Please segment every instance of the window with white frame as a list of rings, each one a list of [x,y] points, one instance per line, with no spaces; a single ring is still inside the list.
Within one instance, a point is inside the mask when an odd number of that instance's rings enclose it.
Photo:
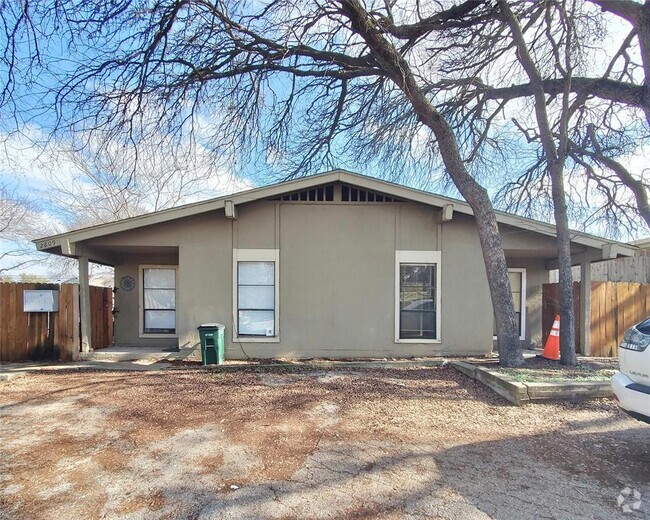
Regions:
[[[400,342],[434,342],[440,340],[440,251],[396,251],[396,312],[395,341]]]
[[[517,322],[518,326],[519,336],[522,341],[526,336],[526,268],[509,268],[508,272],[511,289]],[[495,318],[493,328],[494,339],[496,339],[496,320]]]
[[[277,250],[235,250],[235,320],[235,334],[238,340],[255,339],[277,338],[277,314],[278,298],[277,289],[278,255]]]
[[[176,330],[176,269],[172,267],[142,267],[142,332],[146,334],[174,334]]]

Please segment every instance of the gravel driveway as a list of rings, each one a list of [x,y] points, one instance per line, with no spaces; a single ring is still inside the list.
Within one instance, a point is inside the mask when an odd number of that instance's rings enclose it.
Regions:
[[[38,373],[0,384],[0,519],[150,518],[321,518],[578,519],[649,518],[650,504],[650,428],[625,417],[609,399],[576,404],[541,404],[515,408],[449,367],[421,369],[347,370],[318,371],[262,369],[224,373],[185,369],[141,373],[111,372],[72,372]],[[634,493],[641,494],[641,510],[624,514],[623,506],[639,505]]]

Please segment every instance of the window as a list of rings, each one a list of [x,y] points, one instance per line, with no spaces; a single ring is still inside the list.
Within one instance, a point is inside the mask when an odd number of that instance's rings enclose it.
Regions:
[[[240,335],[263,336],[274,336],[275,308],[274,302],[275,296],[274,262],[257,262],[246,261],[238,263],[238,330]]]
[[[435,264],[400,264],[400,339],[413,339],[417,338],[430,339],[435,339],[436,335],[435,314],[435,303],[433,299],[435,292]]]
[[[146,334],[175,334],[176,330],[176,269],[172,267],[143,267],[142,272],[142,307],[143,311],[142,318],[142,332]]]
[[[440,315],[439,311],[440,299],[440,252],[434,251],[396,251],[396,317],[395,338],[396,342],[440,342]]]
[[[526,269],[522,268],[509,268],[508,272],[511,288],[516,317],[517,317],[518,327],[520,338],[523,341],[526,337]],[[494,320],[493,330],[494,338],[496,340],[496,320]]]
[[[515,313],[517,317],[518,329],[520,332],[520,336],[525,336],[525,332],[523,329],[523,321],[522,310],[525,306],[523,299],[522,301],[523,291],[523,273],[521,270],[515,271],[509,268],[509,277],[513,299],[515,309]]]
[[[240,341],[260,341],[277,340],[277,316],[278,298],[277,289],[278,267],[278,250],[234,250],[234,301],[235,309],[234,339]]]

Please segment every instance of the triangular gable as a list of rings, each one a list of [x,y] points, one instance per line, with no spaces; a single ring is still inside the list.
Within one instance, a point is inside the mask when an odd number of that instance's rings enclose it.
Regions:
[[[59,248],[65,256],[70,249],[70,244],[90,239],[223,209],[227,201],[235,205],[245,204],[264,199],[277,200],[294,200],[294,197],[323,198],[329,197],[327,186],[337,183],[341,183],[348,188],[346,202],[367,202],[370,196],[377,202],[395,202],[410,201],[441,208],[452,205],[454,212],[473,216],[471,208],[466,202],[407,187],[343,170],[335,170],[323,173],[253,189],[196,203],[189,204],[100,225],[89,227],[35,240],[34,242],[39,250],[56,253]],[[501,223],[548,236],[555,236],[555,227],[550,224],[499,211],[496,219]],[[616,247],[619,254],[632,255],[636,249],[632,246],[574,231],[572,241],[591,247],[601,248],[606,245]]]

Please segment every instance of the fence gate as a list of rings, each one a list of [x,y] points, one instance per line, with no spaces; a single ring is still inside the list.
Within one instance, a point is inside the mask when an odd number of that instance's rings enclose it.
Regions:
[[[18,283],[0,283],[0,362],[50,359],[73,360],[80,349],[79,284],[40,284]],[[99,348],[111,345],[113,330],[112,301],[113,294],[111,288],[97,287],[91,286],[90,290],[91,302],[91,325],[93,346]],[[59,310],[55,312],[23,312],[24,290],[59,290]]]

